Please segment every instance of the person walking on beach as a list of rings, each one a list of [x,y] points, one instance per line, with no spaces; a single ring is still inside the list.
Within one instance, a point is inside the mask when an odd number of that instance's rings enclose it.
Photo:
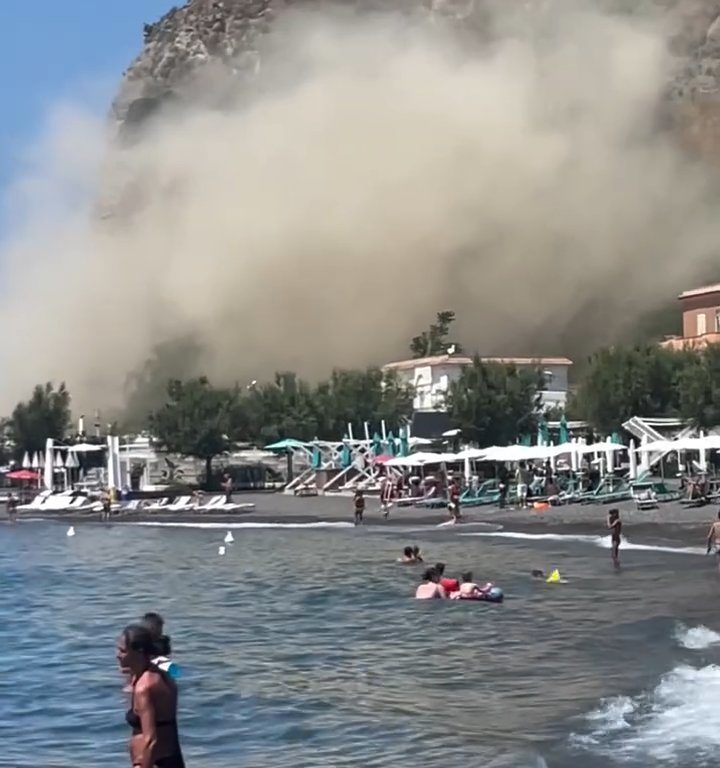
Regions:
[[[130,625],[123,630],[117,643],[116,654],[119,667],[123,673],[129,675],[131,700],[125,718],[132,731],[129,745],[132,768],[185,768],[179,740],[177,717],[178,694],[176,685],[170,676],[151,662],[157,650],[151,631],[144,625]]]
[[[225,499],[226,503],[232,503],[233,486],[233,482],[231,477],[226,473],[223,478],[222,487],[225,494]]]
[[[718,568],[720,571],[720,511],[719,511],[717,520],[711,524],[707,539],[707,552],[708,554],[714,549],[715,554],[718,559]]]
[[[354,524],[356,525],[362,524],[365,507],[365,498],[362,489],[357,489],[355,492],[353,501],[354,507]]]
[[[6,511],[8,519],[11,524],[15,523],[17,519],[17,512],[18,500],[16,496],[11,492],[8,496],[6,500]]]
[[[608,514],[608,519],[607,526],[611,532],[611,556],[615,568],[619,568],[619,548],[621,540],[622,530],[622,523],[620,519],[620,514],[618,509],[611,509]]]
[[[515,475],[517,498],[520,508],[525,508],[527,504],[529,485],[532,479],[532,474],[526,467],[525,462],[521,461],[518,465]]]

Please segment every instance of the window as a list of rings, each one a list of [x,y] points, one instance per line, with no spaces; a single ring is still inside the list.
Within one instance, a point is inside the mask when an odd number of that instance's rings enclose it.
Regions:
[[[715,313],[715,333],[720,333],[720,310],[716,308]]]
[[[699,336],[705,335],[707,331],[706,316],[705,312],[702,312],[697,315],[697,322],[696,335]]]

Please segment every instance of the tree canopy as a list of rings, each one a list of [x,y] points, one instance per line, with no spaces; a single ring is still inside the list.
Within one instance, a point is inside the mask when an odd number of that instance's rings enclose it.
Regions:
[[[236,391],[213,387],[205,376],[186,381],[174,380],[169,383],[167,389],[167,402],[150,416],[150,426],[158,445],[169,452],[204,459],[206,466],[206,479],[210,479],[212,472],[212,459],[234,447],[230,434],[234,425],[236,397]]]
[[[450,329],[456,318],[455,311],[446,310],[436,314],[436,322],[430,325],[429,329],[414,337],[410,344],[410,350],[414,359],[446,354],[451,343],[449,339]],[[463,352],[460,344],[456,342],[453,345],[456,353]]]
[[[15,454],[18,459],[26,452],[44,451],[47,438],[62,439],[69,429],[71,421],[70,404],[71,398],[64,382],[56,388],[49,382],[43,385],[36,385],[29,400],[17,404],[9,420],[8,430],[15,447]]]
[[[544,387],[544,378],[541,370],[520,369],[513,365],[484,362],[476,355],[471,365],[464,368],[458,380],[450,384],[447,401],[448,409],[453,427],[461,429],[464,437],[483,446],[510,444],[523,434],[534,432],[541,409],[541,394]]]
[[[577,389],[568,406],[568,411],[572,417],[586,420],[599,432],[607,434],[620,428],[623,422],[634,416],[677,416],[680,412],[680,390],[678,384],[683,370],[696,359],[697,354],[692,352],[679,352],[653,346],[619,347],[603,349],[592,356]]]

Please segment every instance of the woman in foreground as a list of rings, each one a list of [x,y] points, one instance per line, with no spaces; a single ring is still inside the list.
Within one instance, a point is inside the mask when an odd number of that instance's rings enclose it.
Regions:
[[[125,718],[132,731],[129,744],[132,768],[184,768],[184,762],[180,748],[177,721],[177,688],[172,678],[152,663],[152,658],[157,655],[157,648],[151,633],[146,626],[130,625],[124,629],[117,643],[117,660],[122,672],[131,676],[131,702]]]

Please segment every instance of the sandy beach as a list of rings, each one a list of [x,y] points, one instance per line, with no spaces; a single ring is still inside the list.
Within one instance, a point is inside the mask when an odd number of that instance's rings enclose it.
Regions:
[[[283,523],[352,522],[352,504],[350,498],[337,496],[300,497],[276,493],[235,494],[234,501],[255,504],[255,510],[230,514],[215,514],[142,512],[113,515],[111,522],[116,523],[142,522],[189,523],[226,523],[239,522],[262,523]],[[604,528],[609,505],[586,505],[574,504],[541,511],[506,509],[490,506],[463,509],[463,525],[486,525],[521,530],[541,528],[596,532]],[[666,531],[669,526],[676,527],[679,533],[685,528],[695,531],[706,526],[717,517],[717,508],[711,505],[689,508],[677,503],[667,503],[654,510],[637,510],[631,501],[615,505],[620,511],[626,529],[647,530],[660,526]],[[364,521],[365,525],[392,527],[412,525],[434,527],[447,522],[448,518],[445,508],[429,509],[418,507],[392,507],[389,519],[384,519],[377,499],[369,497]],[[95,522],[99,520],[99,513],[40,514],[36,511],[19,513],[19,520],[40,519],[55,519],[70,523]]]

